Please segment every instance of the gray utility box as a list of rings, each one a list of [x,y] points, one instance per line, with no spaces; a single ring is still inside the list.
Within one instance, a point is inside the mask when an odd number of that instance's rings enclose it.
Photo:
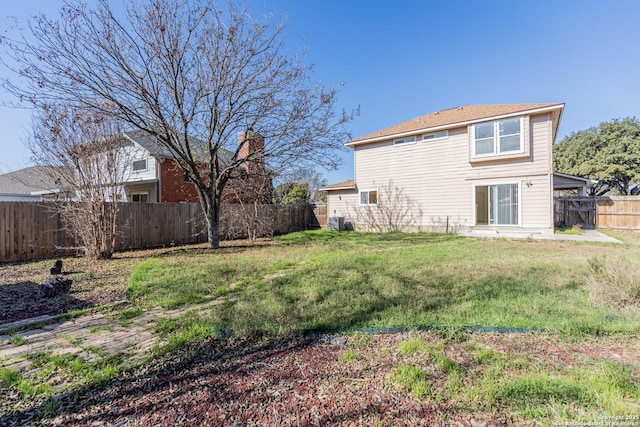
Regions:
[[[344,217],[330,217],[328,220],[328,227],[330,231],[343,231],[344,229]]]

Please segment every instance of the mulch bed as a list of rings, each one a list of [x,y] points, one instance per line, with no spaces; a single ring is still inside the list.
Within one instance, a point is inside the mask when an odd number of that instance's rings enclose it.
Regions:
[[[296,336],[266,340],[236,337],[216,338],[180,349],[162,358],[155,359],[153,364],[120,375],[106,384],[97,384],[56,397],[61,415],[43,420],[42,425],[79,426],[272,426],[314,426],[333,425],[356,426],[380,425],[391,426],[463,426],[472,427],[541,425],[535,421],[517,418],[506,408],[497,407],[482,411],[463,402],[417,398],[402,386],[389,382],[391,371],[401,363],[419,363],[424,354],[404,355],[398,351],[400,341],[418,337],[433,346],[444,341],[436,332],[370,335],[365,346],[353,346],[357,339],[353,336],[331,340]],[[638,367],[640,350],[636,344],[594,340],[567,345],[554,335],[526,334],[473,333],[467,337],[478,345],[515,358],[525,356],[538,366],[553,369],[569,369],[576,365],[587,366],[605,357]],[[47,402],[41,402],[0,417],[0,425],[6,426],[38,424]],[[446,354],[466,370],[477,368],[479,363],[468,350],[468,341],[446,341]],[[444,387],[447,376],[437,370],[429,372],[429,380],[434,388]],[[356,347],[362,356],[354,361],[345,359],[342,354]],[[0,400],[12,398],[5,394]]]
[[[222,342],[211,341],[180,350],[155,364],[121,376],[103,387],[95,386],[81,390],[78,394],[58,396],[63,415],[46,422],[52,425],[77,426],[173,426],[180,425],[203,426],[313,426],[335,425],[356,426],[380,425],[391,426],[499,426],[514,425],[510,415],[503,413],[466,413],[452,402],[436,403],[415,398],[401,387],[390,385],[388,378],[390,370],[397,362],[397,356],[388,349],[397,347],[398,341],[408,338],[406,334],[375,335],[371,344],[372,357],[353,363],[342,361],[339,356],[347,347],[331,342],[294,337],[268,341],[234,338]],[[31,422],[34,414],[43,409],[36,407],[0,420],[1,425],[20,425]]]

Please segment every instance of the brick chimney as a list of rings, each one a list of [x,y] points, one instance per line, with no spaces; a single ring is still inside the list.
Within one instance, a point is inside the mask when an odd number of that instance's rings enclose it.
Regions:
[[[244,159],[249,157],[248,161],[244,163],[244,167],[249,174],[259,174],[261,175],[265,173],[264,156],[264,138],[260,134],[256,133],[250,129],[246,132],[238,132],[238,143],[239,149],[237,159]]]

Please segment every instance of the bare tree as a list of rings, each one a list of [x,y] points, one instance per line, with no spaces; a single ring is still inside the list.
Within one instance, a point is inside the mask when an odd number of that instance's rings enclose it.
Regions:
[[[362,228],[369,231],[384,232],[390,232],[405,231],[420,228],[421,221],[423,214],[421,205],[404,193],[404,189],[398,186],[394,185],[391,179],[388,183],[378,188],[376,204],[362,206],[355,206],[350,209],[354,212],[353,216],[357,225]]]
[[[60,105],[39,110],[34,116],[32,136],[29,145],[34,159],[37,164],[48,166],[48,172],[65,195],[64,199],[56,201],[56,209],[61,215],[69,231],[74,237],[86,255],[101,259],[110,259],[114,251],[117,234],[117,217],[119,209],[118,203],[126,170],[123,165],[127,164],[127,150],[123,148],[123,140],[120,126],[111,117],[98,113]]]
[[[217,7],[212,0],[130,0],[124,18],[115,15],[107,0],[99,0],[96,8],[90,8],[78,0],[67,0],[57,21],[41,15],[31,21],[29,26],[32,37],[5,41],[19,77],[16,81],[5,80],[3,86],[22,100],[39,106],[51,104],[61,100],[114,115],[117,119],[152,136],[174,156],[196,187],[207,222],[209,246],[215,248],[219,246],[218,227],[222,192],[236,169],[246,163],[266,161],[271,171],[314,164],[330,168],[338,164],[336,153],[349,136],[343,127],[354,115],[336,111],[337,90],[310,83],[311,68],[287,52],[283,43],[284,22],[260,22],[251,18],[246,9],[239,8],[230,1],[224,8]],[[239,155],[254,132],[264,136],[265,146],[247,156]],[[248,136],[238,142],[236,135],[242,132]]]
[[[228,239],[232,239],[238,236],[246,236],[250,241],[254,241],[259,237],[272,237],[274,232],[274,205],[265,200],[265,195],[272,193],[272,177],[268,174],[260,174],[248,177],[248,180],[233,180],[228,187],[228,196],[234,203],[226,204],[224,214],[227,224],[226,230]]]

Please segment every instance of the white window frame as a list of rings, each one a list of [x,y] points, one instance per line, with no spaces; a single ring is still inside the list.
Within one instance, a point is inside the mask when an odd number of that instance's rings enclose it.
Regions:
[[[433,132],[425,134],[422,135],[422,141],[434,141],[438,140],[447,139],[448,137],[448,132],[446,129],[445,131]]]
[[[379,202],[379,193],[377,188],[372,188],[374,189],[364,189],[359,191],[358,196],[359,205],[362,206],[377,206]],[[376,195],[376,199],[375,203],[371,203],[370,193],[375,191]],[[368,203],[362,203],[362,197],[363,193],[368,193],[367,197]]]
[[[137,173],[140,172],[144,172],[148,171],[148,158],[145,158],[141,159],[133,160],[132,165],[132,171]],[[145,164],[144,168],[138,169],[136,169],[135,164],[143,161],[145,162]]]
[[[149,193],[148,191],[144,192],[142,191],[138,191],[130,194],[131,203],[132,202],[139,203],[149,203],[150,201]],[[134,196],[142,196],[140,195],[145,195],[147,198],[147,202],[135,201],[133,199]]]
[[[524,130],[524,116],[516,116],[514,117],[509,117],[501,119],[474,124],[470,128],[472,155],[473,158],[481,158],[505,155],[525,153]],[[519,148],[516,150],[500,151],[500,122],[515,119],[519,119],[519,135],[520,139]],[[486,125],[490,123],[493,125],[493,152],[477,154],[476,151],[476,127],[482,125]]]
[[[417,141],[416,135],[403,138],[399,139],[395,139],[393,142],[394,146],[405,145],[410,145],[415,144]]]

